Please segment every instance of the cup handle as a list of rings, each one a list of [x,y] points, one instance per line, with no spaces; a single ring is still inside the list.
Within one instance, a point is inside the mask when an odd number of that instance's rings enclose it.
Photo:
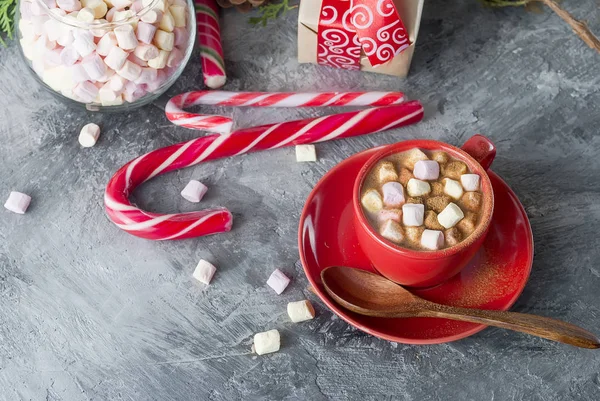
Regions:
[[[496,148],[492,141],[483,135],[477,134],[466,141],[461,148],[464,151],[472,157],[486,170],[488,170],[492,163],[496,155]]]

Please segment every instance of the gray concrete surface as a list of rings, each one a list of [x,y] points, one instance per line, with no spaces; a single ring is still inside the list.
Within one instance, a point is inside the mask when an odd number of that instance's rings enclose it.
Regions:
[[[204,179],[211,188],[206,204],[230,206],[237,220],[231,234],[177,242],[156,243],[132,237],[116,229],[106,218],[101,204],[104,186],[117,168],[137,155],[197,135],[167,123],[163,114],[164,99],[135,112],[118,115],[91,114],[60,104],[24,72],[14,43],[0,50],[0,196],[3,202],[11,189],[27,192],[35,199],[24,217],[0,210],[0,400],[535,400],[600,400],[600,354],[492,328],[456,343],[431,346],[392,344],[359,332],[335,317],[306,290],[307,281],[297,266],[296,227],[302,205],[311,188],[325,172],[347,156],[372,146],[414,137],[438,138],[458,145],[476,131],[489,135],[499,147],[494,169],[507,180],[524,202],[533,227],[536,249],[532,278],[513,310],[562,318],[600,333],[599,285],[600,177],[600,95],[599,56],[589,49],[552,13],[532,14],[519,9],[496,11],[482,9],[474,0],[451,1],[429,0],[426,5],[412,74],[407,81],[295,63],[296,12],[264,29],[247,26],[245,16],[230,10],[222,16],[230,90],[332,90],[399,89],[424,102],[428,116],[420,125],[376,135],[318,145],[319,163],[297,165],[292,148],[214,162],[160,177],[142,187],[135,197],[145,207],[159,211],[195,209],[177,194],[190,177]],[[279,353],[261,358],[249,354],[252,333],[276,327],[283,333],[283,347]],[[315,110],[233,111],[240,126],[313,115]],[[314,301],[319,317],[305,324],[290,324],[285,314],[286,303],[306,296]],[[596,0],[561,2],[600,34],[600,13]],[[76,140],[79,127],[90,121],[100,123],[104,132],[96,148],[81,149]],[[214,262],[219,269],[212,285],[206,289],[190,276],[200,257]],[[276,266],[294,277],[290,288],[279,297],[264,285],[266,279]],[[201,87],[201,79],[196,56],[170,94]]]

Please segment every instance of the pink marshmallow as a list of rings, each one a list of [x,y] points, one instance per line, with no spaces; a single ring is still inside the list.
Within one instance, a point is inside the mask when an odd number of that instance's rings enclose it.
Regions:
[[[62,64],[62,60],[61,56],[62,50],[58,49],[54,49],[54,50],[49,51],[44,54],[44,59],[46,63],[47,64],[53,66],[57,66]]]
[[[24,214],[28,208],[30,204],[31,200],[30,196],[20,192],[12,191],[9,196],[4,206],[8,210],[18,214]]]
[[[134,51],[134,55],[138,58],[145,61],[155,58],[159,56],[159,51],[157,47],[152,45],[143,44],[139,45],[138,45]]]
[[[116,70],[120,69],[128,58],[128,53],[121,49],[120,47],[114,46],[109,52],[107,56],[106,56],[104,60],[105,64],[111,68],[111,69]]]
[[[132,53],[131,53],[128,58],[128,60],[137,65],[143,67],[147,67],[148,65],[149,64],[145,61],[137,57]]]
[[[399,207],[405,203],[405,199],[403,186],[399,183],[394,181],[385,183],[382,187],[383,199],[385,206],[395,207]]]
[[[75,38],[72,44],[75,49],[81,57],[86,57],[93,53],[96,49],[96,44],[95,44],[93,35],[89,32],[85,31],[75,31],[74,36]]]
[[[157,30],[156,26],[143,22],[138,22],[136,33],[138,40],[146,44],[152,44],[153,39],[156,31]]]
[[[117,74],[112,77],[109,81],[110,88],[114,91],[118,93],[120,93],[125,89],[125,85],[126,85],[128,81],[122,77]]]
[[[140,76],[134,81],[137,84],[147,84],[156,80],[157,78],[157,71],[156,69],[144,67],[141,72]]]
[[[80,63],[79,63],[72,65],[69,71],[73,82],[78,83],[86,81],[87,81],[91,78],[89,76],[83,67]]]
[[[196,180],[190,180],[190,181],[181,192],[182,197],[190,202],[196,203],[200,202],[203,197],[208,189],[205,185],[200,182]]]
[[[177,48],[174,48],[170,53],[168,58],[167,61],[167,66],[170,67],[176,67],[180,64],[184,57],[183,53]]]
[[[383,209],[378,212],[377,217],[378,222],[382,224],[389,220],[395,221],[399,223],[403,222],[402,221],[402,211],[397,209]]]
[[[49,40],[53,41],[57,41],[59,38],[63,33],[63,31],[57,21],[53,19],[48,19],[44,24],[44,29],[45,33]]]
[[[139,86],[132,82],[126,83],[124,94],[123,92],[123,97],[125,101],[132,103],[141,98],[147,93],[142,87],[142,85]]]
[[[132,1],[130,0],[111,0],[113,7],[119,10],[123,10],[127,7],[130,7],[132,3]]]
[[[163,70],[158,70],[156,79],[148,83],[147,84],[147,90],[150,92],[154,92],[156,91],[162,86],[166,79],[166,75]]]
[[[113,21],[114,14],[119,11],[117,8],[110,8],[104,18],[108,21],[111,22]]]
[[[107,67],[101,57],[95,53],[93,53],[86,57],[82,60],[82,64],[85,70],[93,81],[101,77],[106,73]]]
[[[64,47],[60,53],[60,60],[62,64],[66,66],[70,66],[76,63],[80,58],[79,54],[73,47],[69,46],[70,47]]]
[[[98,94],[99,90],[94,84],[89,81],[85,81],[76,85],[73,91],[74,95],[76,95],[82,102],[89,103],[93,102]]]
[[[138,13],[144,8],[142,0],[135,0],[137,1],[133,2],[131,7],[129,8],[132,10],[136,13]]]
[[[61,46],[66,47],[71,45],[74,41],[74,37],[72,31],[68,30],[70,31],[63,32],[57,39],[57,43]]]
[[[439,165],[437,161],[427,160],[421,160],[416,162],[414,167],[413,174],[417,179],[422,180],[437,180],[439,176],[439,172],[440,170]]]
[[[59,8],[60,8],[65,11],[70,12],[77,11],[81,10],[82,6],[80,1],[78,0],[57,0],[56,2]]]
[[[116,37],[113,32],[108,32],[98,41],[96,50],[99,55],[103,56],[107,56],[113,47],[117,46],[117,42]]]
[[[188,30],[185,28],[181,27],[177,27],[173,29],[174,37],[174,46],[180,47],[184,47],[187,42],[188,38]]]
[[[290,279],[282,272],[277,268],[270,276],[267,281],[267,285],[269,285],[279,296],[283,292],[290,282]]]

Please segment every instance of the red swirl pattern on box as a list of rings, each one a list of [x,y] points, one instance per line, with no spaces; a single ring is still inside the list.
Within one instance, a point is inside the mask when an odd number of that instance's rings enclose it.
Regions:
[[[373,67],[387,63],[411,44],[408,34],[392,0],[324,0],[321,8],[318,28],[317,57],[318,64],[350,70],[360,70],[361,50],[365,53]]]

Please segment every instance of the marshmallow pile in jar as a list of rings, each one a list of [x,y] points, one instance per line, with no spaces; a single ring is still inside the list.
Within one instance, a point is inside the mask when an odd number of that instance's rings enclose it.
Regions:
[[[191,54],[195,33],[195,15],[191,0],[45,0],[21,0],[18,19],[18,30],[22,53],[31,68],[44,84],[54,92],[84,105],[88,110],[101,111],[116,111],[133,108],[150,102],[167,90],[181,74]]]
[[[363,210],[371,223],[381,236],[398,245],[415,250],[440,250],[456,245],[470,236],[478,225],[483,204],[483,198],[480,187],[480,176],[469,171],[468,167],[464,162],[453,158],[443,151],[424,151],[417,148],[393,155],[381,161],[370,171],[362,188],[361,202]]]

